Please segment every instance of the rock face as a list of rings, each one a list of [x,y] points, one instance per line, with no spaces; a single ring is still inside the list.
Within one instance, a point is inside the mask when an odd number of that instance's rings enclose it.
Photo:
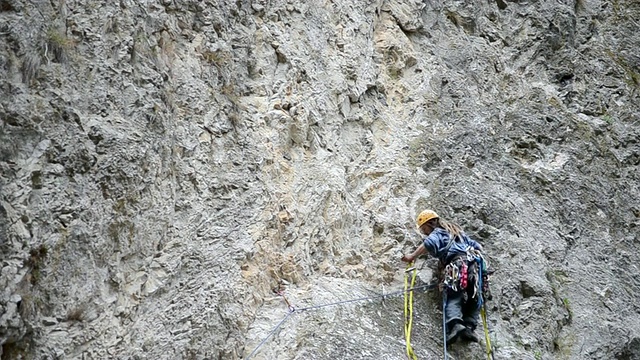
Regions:
[[[54,1],[0,0],[0,339],[2,359],[242,359],[406,359],[401,295],[288,313],[280,291],[293,307],[302,308],[402,290],[404,265],[398,259],[420,243],[412,220],[421,209],[433,208],[483,244],[493,268],[493,298],[487,309],[497,359],[640,359],[639,249],[640,186],[640,5],[636,0],[492,1],[337,0],[327,1],[272,0]],[[416,296],[413,346],[420,359],[443,356],[439,295],[419,292]],[[451,345],[451,359],[482,359],[484,345]],[[431,269],[420,261],[422,283],[430,281]]]

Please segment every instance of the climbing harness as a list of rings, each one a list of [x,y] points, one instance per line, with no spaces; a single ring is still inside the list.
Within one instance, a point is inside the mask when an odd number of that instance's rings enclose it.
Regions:
[[[413,265],[413,261],[407,265],[404,278],[404,318],[405,316],[404,330],[406,341],[406,350],[408,359],[413,360],[417,360],[417,357],[414,352],[411,345],[411,335],[413,315],[413,286],[414,288],[417,273],[417,269]],[[409,284],[409,278],[411,276],[410,286]],[[408,275],[411,271],[412,275]]]
[[[448,263],[444,268],[444,284],[454,291],[468,290],[464,293],[469,293],[472,299],[478,295],[479,291],[478,271],[477,268],[482,265],[479,259],[481,259],[481,254],[474,249],[470,247],[466,250],[466,254],[459,255]],[[465,296],[465,301],[468,299]]]

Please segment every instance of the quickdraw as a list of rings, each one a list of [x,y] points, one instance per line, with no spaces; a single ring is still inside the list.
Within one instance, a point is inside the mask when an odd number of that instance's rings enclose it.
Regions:
[[[466,289],[468,282],[468,270],[469,270],[466,262],[463,262],[460,271],[460,288],[462,289]]]
[[[284,293],[284,289],[277,291],[276,294],[282,297],[286,304],[290,313],[292,313],[296,311],[295,307],[291,305],[291,304],[286,297]]]

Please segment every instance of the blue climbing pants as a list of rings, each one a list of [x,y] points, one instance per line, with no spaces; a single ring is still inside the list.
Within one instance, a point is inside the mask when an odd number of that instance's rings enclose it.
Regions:
[[[465,303],[463,300],[463,291],[455,291],[448,289],[447,297],[447,301],[445,309],[445,319],[447,326],[447,333],[449,333],[453,326],[457,323],[461,323],[466,327],[473,331],[477,326],[479,315],[479,309],[475,299],[468,299]]]

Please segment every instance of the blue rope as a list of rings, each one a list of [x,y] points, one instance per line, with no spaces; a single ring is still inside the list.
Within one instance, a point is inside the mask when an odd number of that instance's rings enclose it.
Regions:
[[[364,297],[325,304],[306,307],[297,309],[295,310],[299,312],[316,309],[343,304],[355,302],[380,298],[383,298],[397,295],[402,294],[405,292],[409,292],[414,290],[424,288],[428,290],[437,287],[437,284],[423,284],[425,285],[416,286],[412,288],[406,290],[400,290],[395,292],[384,294],[380,294],[373,296],[368,297]]]
[[[390,293],[384,294],[380,294],[373,296],[347,300],[313,306],[306,307],[297,309],[293,307],[290,307],[290,311],[286,315],[257,347],[253,350],[249,356],[244,359],[249,360],[266,342],[279,328],[291,315],[297,312],[301,312],[305,311],[318,309],[326,307],[349,303],[360,301],[369,300],[388,297],[397,295],[418,289],[424,288],[428,290],[437,287],[437,284],[423,284],[425,285],[416,286],[405,290],[401,290]]]
[[[484,263],[482,257],[476,257],[476,262],[478,262],[479,269],[478,272],[479,281],[478,298],[478,302],[477,309],[480,309],[484,303],[483,294],[483,276],[482,272]]]
[[[245,360],[249,360],[257,351],[279,328],[293,313],[294,312],[288,312],[287,314],[276,326],[262,341],[252,352]]]
[[[446,287],[443,291],[443,321],[443,339],[444,355],[444,359],[447,360],[448,356],[447,349],[447,344],[446,323],[446,313],[447,293],[448,289]]]

